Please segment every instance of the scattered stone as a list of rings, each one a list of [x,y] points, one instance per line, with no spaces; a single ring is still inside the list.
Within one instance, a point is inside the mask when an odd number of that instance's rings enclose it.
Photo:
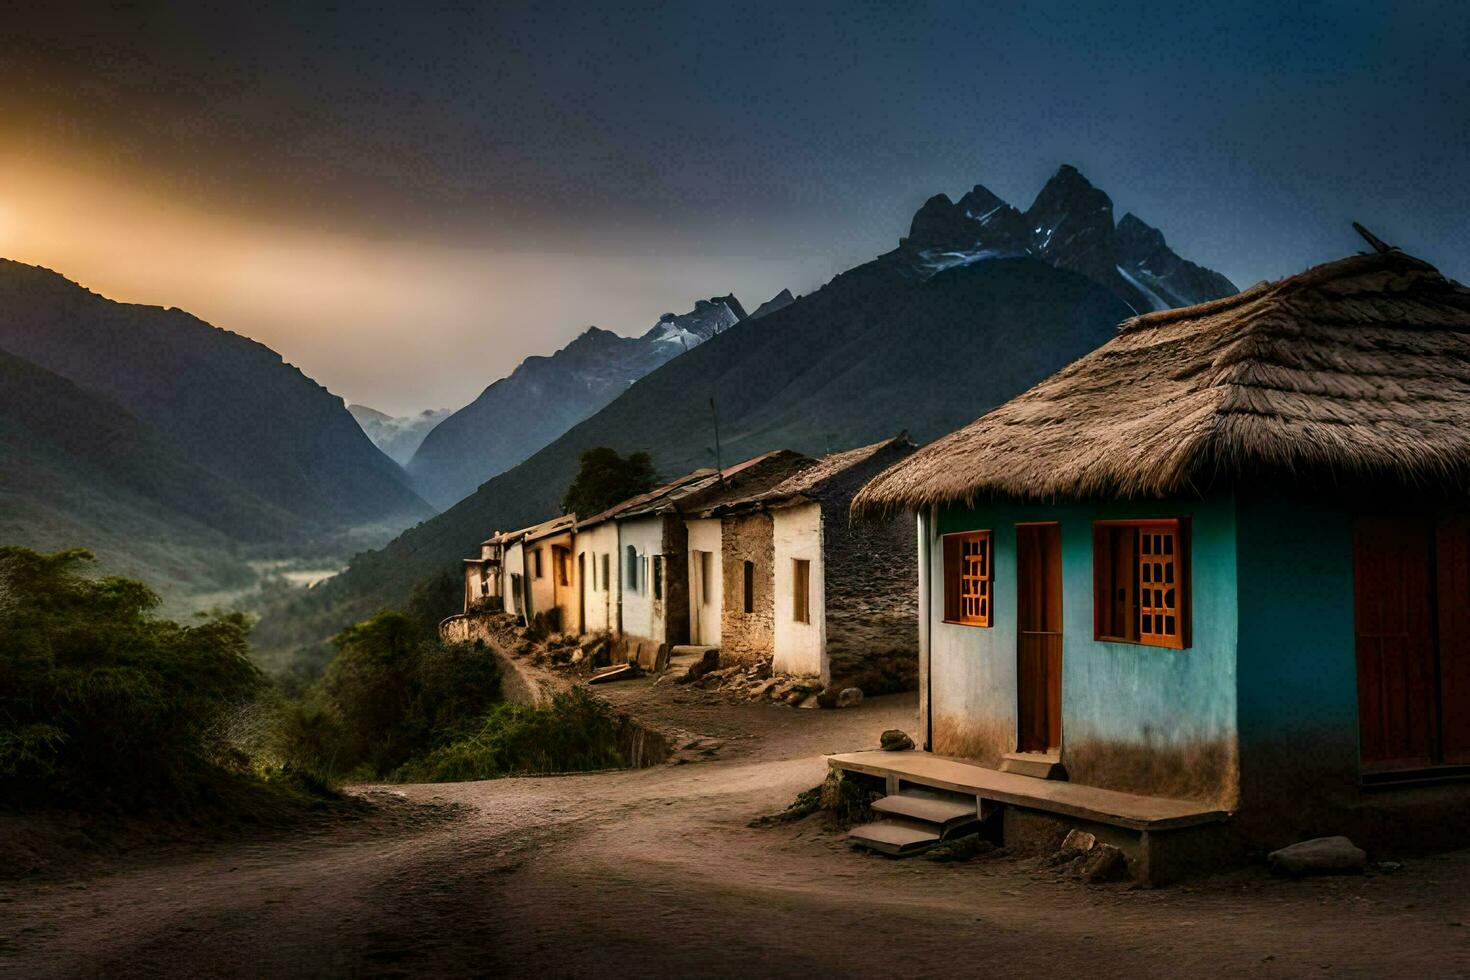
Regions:
[[[522,640],[514,649],[515,653],[524,655],[533,652],[536,645],[528,640]]]
[[[996,844],[982,838],[976,833],[961,837],[942,841],[930,849],[923,855],[926,860],[944,863],[967,861],[979,856],[991,854],[997,851]]]
[[[836,707],[843,708],[855,706],[861,703],[863,699],[863,693],[861,689],[854,687],[850,687],[842,690],[838,695],[836,701]]]
[[[883,731],[880,740],[880,746],[883,751],[905,751],[914,749],[914,742],[904,731],[894,729]]]
[[[1366,854],[1346,837],[1333,836],[1302,841],[1270,853],[1267,860],[1272,871],[1279,874],[1295,877],[1318,874],[1362,873],[1366,862]]]
[[[1074,862],[1086,855],[1098,844],[1094,834],[1074,828],[1068,832],[1058,850],[1044,860],[1043,864],[1050,867],[1056,867]]]
[[[1402,870],[1403,866],[1402,863],[1393,861],[1379,861],[1375,866],[1378,871],[1384,873],[1395,873]]]
[[[764,696],[777,682],[774,679],[768,678],[751,687],[749,695],[750,699],[758,699]]]
[[[817,695],[812,694],[806,696],[796,707],[803,709],[814,709],[818,707],[818,700]]]
[[[1103,843],[1097,843],[1087,852],[1081,871],[1081,875],[1084,881],[1090,884],[1096,884],[1119,880],[1127,876],[1127,860],[1123,853],[1115,846]]]
[[[580,664],[585,658],[584,650],[578,649],[572,652],[569,659],[569,663],[573,665]]]

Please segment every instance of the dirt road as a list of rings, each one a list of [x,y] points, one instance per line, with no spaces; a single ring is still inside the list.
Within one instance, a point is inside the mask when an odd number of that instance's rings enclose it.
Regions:
[[[1159,891],[1081,884],[1009,857],[945,865],[920,860],[892,861],[852,852],[815,817],[790,825],[752,830],[749,819],[779,809],[825,775],[822,753],[872,745],[884,727],[913,727],[912,697],[880,698],[844,711],[804,711],[768,705],[712,705],[686,692],[637,681],[608,693],[646,717],[693,734],[684,755],[701,761],[637,771],[391,788],[410,800],[453,805],[452,815],[401,806],[406,817],[350,832],[231,846],[147,861],[87,880],[0,886],[0,977],[210,977],[535,975],[540,976],[874,976],[1053,975],[1449,976],[1470,974],[1470,852],[1410,861],[1398,874],[1289,883],[1252,871]]]

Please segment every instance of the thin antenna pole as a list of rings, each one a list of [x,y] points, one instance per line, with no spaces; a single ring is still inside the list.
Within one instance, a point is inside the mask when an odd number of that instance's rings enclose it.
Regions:
[[[712,396],[709,401],[712,415],[714,432],[717,469],[717,475],[720,482],[723,482],[723,468],[721,458],[721,451],[718,424],[718,417],[716,407],[715,400]]]

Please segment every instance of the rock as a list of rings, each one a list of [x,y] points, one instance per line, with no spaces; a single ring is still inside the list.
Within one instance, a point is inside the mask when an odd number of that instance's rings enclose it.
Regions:
[[[942,841],[923,854],[926,860],[941,862],[967,861],[984,854],[990,854],[996,850],[996,846],[990,841],[982,839],[977,833]]]
[[[1072,828],[1067,834],[1058,850],[1045,859],[1044,864],[1053,867],[1071,863],[1086,855],[1097,846],[1096,836],[1088,832]]]
[[[1381,861],[1376,863],[1375,868],[1382,873],[1395,873],[1402,870],[1403,866],[1402,863],[1393,861]]]
[[[569,659],[569,663],[573,665],[580,664],[585,658],[584,650],[578,649],[573,651]]]
[[[756,684],[749,689],[749,697],[752,699],[758,699],[764,697],[768,691],[772,689],[777,682],[773,679],[768,678]]]
[[[1100,843],[1095,845],[1087,852],[1081,871],[1082,879],[1089,884],[1095,884],[1119,880],[1127,876],[1127,859],[1116,846]]]
[[[863,698],[863,693],[860,688],[850,687],[842,690],[838,695],[836,701],[836,707],[841,708],[856,706],[862,702]]]
[[[1365,866],[1367,855],[1344,836],[1332,836],[1302,841],[1270,853],[1267,860],[1271,870],[1279,874],[1295,877],[1316,874],[1361,873]]]
[[[887,751],[905,751],[914,749],[914,742],[904,731],[896,730],[887,730],[882,733],[880,740],[881,749]]]
[[[814,709],[819,707],[817,696],[813,694],[805,697],[796,707],[803,709]]]

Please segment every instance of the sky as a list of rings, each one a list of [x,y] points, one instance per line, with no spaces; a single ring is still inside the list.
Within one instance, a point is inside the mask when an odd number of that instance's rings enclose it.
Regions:
[[[749,309],[787,286],[799,294],[894,246],[925,198],[982,184],[1023,209],[1060,163],[1071,163],[1114,198],[1116,217],[1130,210],[1162,230],[1176,251],[1247,286],[1361,249],[1353,219],[1460,280],[1470,279],[1470,20],[1464,3],[1100,4],[783,2],[394,4],[40,4],[8,3],[0,36],[0,256],[49,267],[113,299],[178,307],[267,344],[340,396],[394,413],[463,405],[529,354],[552,352],[592,324],[630,335],[702,298],[733,291]]]

